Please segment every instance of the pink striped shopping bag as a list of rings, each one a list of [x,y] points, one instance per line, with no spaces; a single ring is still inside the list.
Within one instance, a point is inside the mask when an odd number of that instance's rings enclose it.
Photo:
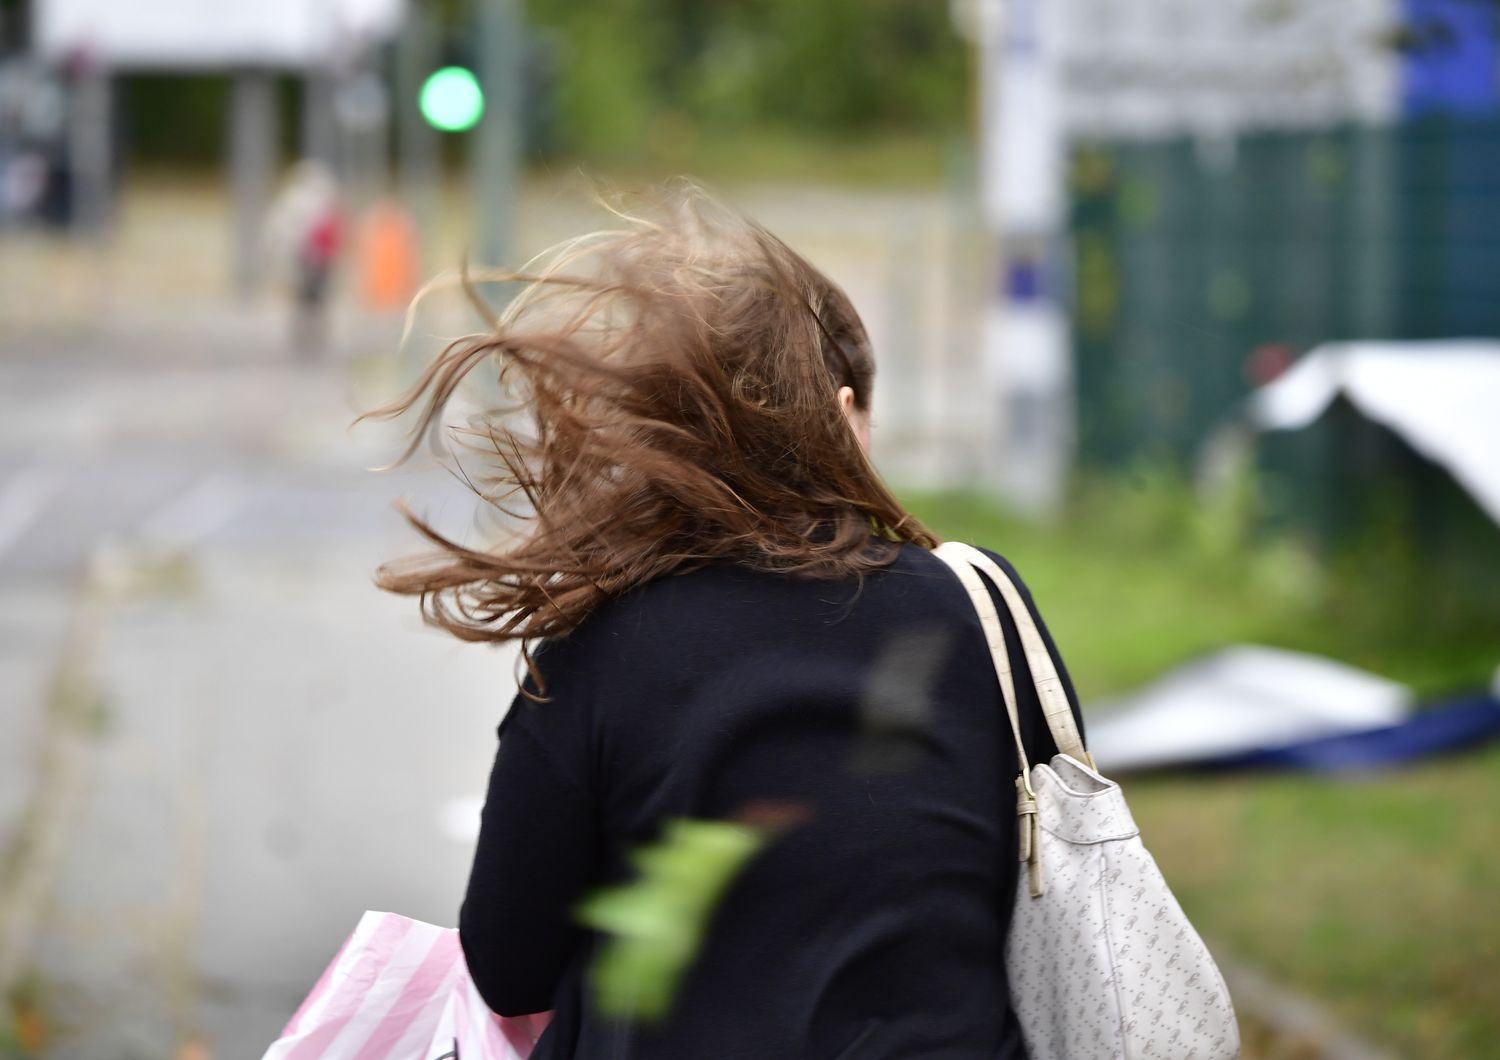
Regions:
[[[390,913],[370,911],[366,913],[276,1041],[264,1055],[264,1060],[525,1060],[549,1018],[548,1014],[507,1019],[491,1014],[468,975],[457,932]]]

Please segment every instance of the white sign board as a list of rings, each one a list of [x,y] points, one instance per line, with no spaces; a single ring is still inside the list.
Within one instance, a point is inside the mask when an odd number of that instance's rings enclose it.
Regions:
[[[1127,0],[1048,0],[1059,26],[1055,45],[1064,95],[1064,121],[1071,135],[1102,137],[1158,137],[1184,134],[1233,135],[1243,130],[1318,127],[1350,121],[1385,122],[1394,118],[1399,95],[1399,54],[1381,41],[1404,20],[1400,0]]]
[[[58,63],[73,61],[97,63],[112,68],[213,70],[237,67],[298,67],[325,60],[345,50],[390,36],[402,18],[403,0],[36,0],[34,37],[39,54]]]

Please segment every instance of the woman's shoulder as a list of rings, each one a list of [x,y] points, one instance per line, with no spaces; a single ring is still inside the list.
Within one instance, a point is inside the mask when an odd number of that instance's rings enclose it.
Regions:
[[[924,547],[902,543],[890,563],[854,577],[831,580],[767,571],[731,561],[716,561],[654,579],[600,603],[569,635],[542,642],[537,658],[557,661],[589,659],[596,666],[618,661],[636,671],[660,655],[676,657],[704,646],[730,646],[767,628],[790,629],[806,623],[814,627],[833,622],[886,621],[901,613],[943,611],[968,612],[969,604],[960,584],[945,564]],[[1029,604],[1032,598],[1022,578],[1005,554],[981,547],[1010,577]]]
[[[642,652],[649,652],[653,644],[679,642],[685,632],[711,627],[723,618],[743,592],[738,590],[747,573],[731,563],[715,562],[657,577],[601,601],[567,634],[545,639],[537,645],[537,659],[549,658],[557,663],[587,657],[597,663],[611,658],[640,661]]]
[[[741,562],[715,561],[650,580],[600,604],[578,627],[587,640],[624,641],[690,634],[694,630],[716,633],[725,622],[737,619],[753,622],[774,621],[788,609],[806,609],[819,613],[829,609],[843,613],[861,601],[877,603],[888,596],[913,602],[920,596],[963,599],[959,583],[945,564],[924,546],[902,542],[889,563],[846,578],[831,580],[765,570]],[[1001,567],[1029,601],[1030,596],[1022,577],[1007,555],[983,546],[975,546]]]
[[[914,544],[905,544],[896,563],[893,568],[947,585],[958,586],[959,582],[945,563],[930,550]],[[1024,579],[1014,563],[1003,553],[979,544],[971,545],[997,565],[1017,588],[1029,604],[1032,596]],[[986,572],[980,571],[987,581],[991,580]]]

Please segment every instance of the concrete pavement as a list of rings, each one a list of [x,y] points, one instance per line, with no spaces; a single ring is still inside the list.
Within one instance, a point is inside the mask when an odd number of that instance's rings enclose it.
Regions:
[[[450,824],[451,806],[476,806],[494,749],[493,730],[511,693],[511,653],[464,646],[417,628],[412,607],[368,587],[369,566],[381,553],[370,541],[346,541],[338,548],[275,554],[245,546],[205,546],[194,556],[191,588],[158,594],[146,587],[104,605],[94,668],[105,715],[86,800],[46,910],[36,972],[67,1005],[56,1020],[69,1056],[162,1056],[196,1033],[206,1036],[219,1056],[253,1056],[268,1043],[365,908],[390,909],[442,924],[453,924],[470,853],[468,835]]]
[[[10,530],[0,542],[0,756],[0,841],[22,871],[0,892],[0,919],[12,972],[39,1000],[51,1057],[165,1057],[199,1037],[223,1058],[259,1055],[365,908],[388,908],[443,924],[454,921],[498,721],[513,691],[513,653],[463,645],[420,627],[414,602],[385,596],[370,585],[374,566],[417,545],[389,503],[404,493],[455,533],[465,533],[473,500],[448,476],[436,471],[374,475],[362,470],[396,453],[390,430],[345,431],[356,402],[352,382],[381,368],[347,361],[308,366],[261,358],[252,343],[210,365],[162,361],[157,350],[70,351],[55,360],[14,347],[0,355],[0,387],[7,409],[0,428],[0,509]]]

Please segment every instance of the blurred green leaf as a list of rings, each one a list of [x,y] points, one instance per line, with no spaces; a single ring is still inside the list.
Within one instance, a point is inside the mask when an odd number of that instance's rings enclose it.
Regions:
[[[660,842],[636,850],[631,858],[639,874],[635,881],[598,892],[582,902],[577,911],[579,922],[608,936],[592,970],[592,982],[599,1010],[609,1016],[649,1022],[661,1019],[668,1013],[680,979],[698,952],[717,902],[746,862],[766,843],[768,829],[727,822],[680,819],[668,822]]]

